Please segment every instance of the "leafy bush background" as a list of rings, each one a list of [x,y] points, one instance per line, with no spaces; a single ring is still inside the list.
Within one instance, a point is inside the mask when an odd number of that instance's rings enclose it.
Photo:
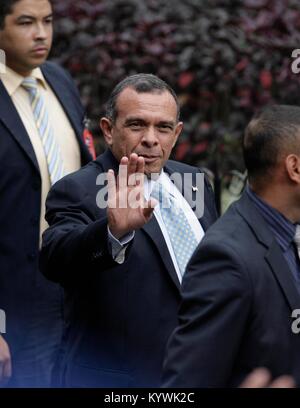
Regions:
[[[234,168],[242,170],[243,166],[240,147],[240,140],[245,126],[256,109],[268,103],[299,104],[299,76],[291,72],[292,50],[300,47],[300,0],[183,0],[179,1],[155,0],[103,0],[99,1],[89,0],[53,0],[56,18],[55,27],[55,41],[51,57],[69,69],[79,86],[83,102],[92,121],[92,128],[99,153],[104,148],[98,125],[99,119],[104,112],[104,104],[113,86],[125,76],[139,72],[151,72],[166,80],[178,93],[182,107],[183,133],[174,152],[175,159],[204,166],[213,171],[217,181]]]

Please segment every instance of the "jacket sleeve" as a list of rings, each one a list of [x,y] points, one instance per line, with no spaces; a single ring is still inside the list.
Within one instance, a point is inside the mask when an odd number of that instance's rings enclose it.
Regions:
[[[46,203],[46,219],[50,227],[44,232],[42,248],[40,258],[40,267],[42,272],[48,279],[63,284],[79,282],[86,273],[93,273],[94,270],[99,270],[113,266],[114,262],[111,256],[108,248],[107,225],[107,219],[105,210],[100,211],[96,206],[91,206],[93,200],[84,186],[80,183],[69,177],[65,177],[53,186],[48,196]]]

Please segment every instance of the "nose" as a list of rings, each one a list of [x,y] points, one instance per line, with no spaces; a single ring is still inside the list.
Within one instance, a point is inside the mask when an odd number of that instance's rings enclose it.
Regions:
[[[45,40],[47,37],[47,31],[44,24],[42,22],[38,22],[36,26],[35,38],[38,40]]]
[[[150,127],[145,130],[145,131],[142,138],[141,143],[143,146],[150,147],[154,146],[158,144],[158,140],[154,127]]]

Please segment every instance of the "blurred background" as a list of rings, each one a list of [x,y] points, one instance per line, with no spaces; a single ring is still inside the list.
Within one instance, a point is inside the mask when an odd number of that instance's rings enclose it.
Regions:
[[[88,0],[53,0],[55,16],[55,38],[51,58],[67,68],[77,83],[90,121],[90,125],[98,154],[104,150],[104,143],[98,126],[99,120],[104,112],[105,102],[114,85],[127,75],[143,72],[156,74],[170,84],[178,94],[182,110],[181,118],[184,122],[184,130],[174,150],[174,159],[206,168],[214,184],[219,210],[224,210],[232,200],[238,198],[245,181],[245,176],[240,145],[244,128],[255,111],[268,103],[298,104],[300,96],[299,82],[300,74],[293,73],[292,65],[296,58],[292,58],[293,50],[300,48],[300,0],[294,0]]]

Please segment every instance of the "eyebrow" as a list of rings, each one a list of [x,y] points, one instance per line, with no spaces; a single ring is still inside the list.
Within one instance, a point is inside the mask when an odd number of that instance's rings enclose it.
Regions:
[[[147,122],[144,119],[135,117],[130,117],[125,120],[125,125],[129,124],[133,122],[143,123],[143,124]]]
[[[125,125],[129,124],[133,122],[143,123],[143,124],[147,123],[147,121],[141,118],[134,117],[130,117],[126,119],[125,124]],[[158,126],[166,125],[174,127],[175,126],[175,122],[173,121],[164,121],[162,120],[155,125]]]
[[[36,20],[36,17],[35,17],[31,15],[27,15],[26,14],[19,16],[17,19],[17,21],[20,21],[26,19],[32,20]],[[50,14],[42,18],[45,19],[51,18],[53,17],[53,13]]]
[[[173,121],[160,121],[158,124],[158,126],[166,125],[174,127],[175,126],[175,122]]]

